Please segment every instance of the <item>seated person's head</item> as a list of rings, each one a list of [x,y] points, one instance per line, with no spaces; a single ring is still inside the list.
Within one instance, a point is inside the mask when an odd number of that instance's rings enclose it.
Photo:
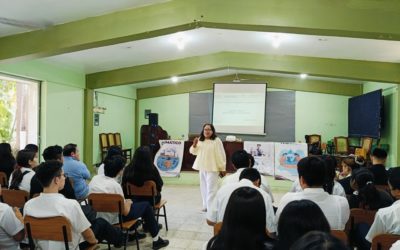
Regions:
[[[352,174],[353,170],[357,169],[360,167],[356,162],[356,157],[358,156],[353,157],[349,156],[342,160],[341,164],[342,168],[341,176],[345,177]]]
[[[232,156],[232,162],[234,165],[236,169],[243,168],[248,168],[250,165],[250,161],[249,154],[244,150],[239,150],[235,152],[234,152]]]
[[[123,153],[121,148],[117,146],[110,146],[108,149],[106,157],[106,159],[112,158],[111,157],[116,155],[123,156]]]
[[[285,206],[279,218],[278,224],[278,228],[279,242],[280,249],[289,249],[292,244],[298,239],[308,232],[315,230],[326,232],[330,232],[330,227],[328,222],[320,207],[312,201],[308,200],[297,200],[289,203]]]
[[[110,158],[111,159],[106,159],[104,163],[104,174],[109,177],[114,178],[120,174],[126,163],[126,159],[124,157],[117,155]]]
[[[324,190],[330,194],[333,192],[334,180],[336,176],[336,172],[337,162],[335,158],[335,157],[328,155],[323,155],[321,158],[324,162],[326,170],[325,174],[325,182],[323,186]]]
[[[132,159],[132,163],[135,169],[145,170],[146,169],[153,166],[153,158],[152,153],[149,147],[147,146],[140,146],[142,147],[138,147],[135,151]]]
[[[56,160],[50,160],[45,162],[44,162],[39,165],[36,171],[36,174],[37,178],[45,190],[45,188],[57,187],[58,191],[63,189],[65,184],[65,175],[64,175],[61,162]]]
[[[260,192],[253,188],[249,187],[242,187],[235,190],[231,195],[228,202],[224,216],[220,233],[208,243],[207,249],[263,249],[263,244],[266,237],[266,210],[264,200]]]
[[[24,149],[18,152],[16,158],[16,162],[19,167],[32,168],[36,167],[37,162],[36,164],[35,157],[36,153],[32,151]]]
[[[344,245],[343,242],[333,236],[328,232],[314,231],[313,231],[306,234],[294,243],[290,249],[291,250],[349,250],[349,248]]]
[[[257,169],[251,168],[245,168],[241,173],[239,177],[239,180],[246,179],[250,180],[255,186],[259,187],[261,184],[261,176]]]
[[[45,149],[42,154],[43,157],[45,161],[52,160],[56,160],[62,162],[63,162],[63,151],[62,147],[58,145],[53,145],[55,146],[50,146]]]
[[[72,157],[76,159],[77,160],[79,160],[80,157],[78,147],[77,149],[77,144],[70,143],[66,145],[65,145],[63,149],[63,156],[66,157]]]
[[[389,169],[388,176],[388,183],[391,191],[392,197],[393,195],[396,199],[400,199],[400,167],[397,167]]]
[[[371,156],[372,164],[385,164],[387,157],[387,152],[383,149],[379,148],[375,148],[372,153]]]
[[[322,187],[325,181],[326,172],[326,168],[324,162],[320,159],[316,157],[312,156],[310,157],[306,157],[300,160],[297,165],[298,172],[300,183],[303,189],[309,187]]]
[[[24,149],[27,150],[37,153],[38,153],[39,149],[37,145],[33,144],[27,144]]]

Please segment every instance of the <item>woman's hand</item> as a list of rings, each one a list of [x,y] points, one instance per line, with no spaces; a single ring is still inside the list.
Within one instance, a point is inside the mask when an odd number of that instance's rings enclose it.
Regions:
[[[193,145],[193,148],[196,148],[197,145],[199,140],[199,137],[195,137],[197,138],[194,138],[193,143],[192,147]]]

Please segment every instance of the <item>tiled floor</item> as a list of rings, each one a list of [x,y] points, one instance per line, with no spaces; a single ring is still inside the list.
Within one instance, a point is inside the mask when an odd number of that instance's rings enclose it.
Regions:
[[[202,207],[199,186],[171,185],[164,185],[162,193],[164,199],[168,201],[166,207],[167,211],[169,231],[165,231],[165,225],[162,217],[159,221],[164,225],[160,233],[161,237],[170,240],[170,245],[164,249],[168,250],[183,249],[201,249],[204,243],[208,241],[213,236],[213,228],[207,225],[205,219],[205,213],[200,211]],[[152,241],[149,234],[146,238],[140,241],[140,249],[147,250],[152,248]],[[274,193],[276,203],[282,197],[282,193]],[[136,249],[135,242],[130,242],[128,249]],[[101,249],[107,249],[107,247],[102,244]]]

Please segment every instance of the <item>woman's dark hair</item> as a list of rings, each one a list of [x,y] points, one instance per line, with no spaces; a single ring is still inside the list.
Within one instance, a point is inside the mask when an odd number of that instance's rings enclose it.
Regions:
[[[351,170],[352,171],[359,168],[360,166],[360,165],[356,163],[356,158],[354,157],[358,157],[357,156],[353,157],[347,157],[341,161],[348,166]]]
[[[27,150],[34,151],[32,152],[38,153],[39,149],[39,147],[37,145],[33,144],[27,144],[24,149]]]
[[[331,234],[327,232],[315,231],[311,231],[300,238],[294,243],[290,249],[291,250],[348,250],[349,248],[344,245],[343,242],[331,235]]]
[[[115,155],[110,158],[105,160],[104,167],[104,175],[113,178],[115,178],[118,174],[124,167],[126,163],[126,159],[124,157],[117,155]]]
[[[125,168],[122,180],[123,185],[128,182],[135,183],[144,183],[144,179],[143,176],[147,176],[153,173],[155,167],[153,163],[153,158],[151,150],[148,146],[141,146],[135,150],[132,160],[129,165]]]
[[[17,160],[17,165],[15,169],[12,174],[12,178],[11,182],[10,189],[19,189],[19,186],[22,181],[24,174],[21,170],[22,167],[29,168],[31,168],[29,161],[33,161],[36,153],[32,151],[24,149],[25,150],[21,150],[17,153],[16,162]]]
[[[261,194],[256,189],[249,187],[242,187],[235,190],[231,195],[228,202],[224,216],[222,227],[220,233],[212,238],[207,245],[207,249],[229,250],[233,249],[237,250],[242,249],[250,249],[255,250],[260,249],[264,249],[264,243],[267,238],[266,231],[266,210],[264,200]]]
[[[336,170],[337,162],[335,158],[335,157],[328,155],[324,155],[323,154],[322,159],[324,162],[326,170],[325,175],[325,181],[323,187],[326,192],[330,194],[332,194],[335,181],[334,181],[336,174]]]
[[[206,140],[205,139],[204,133],[204,129],[207,125],[210,126],[211,129],[213,133],[212,134],[210,138],[212,140],[213,140],[217,137],[215,129],[213,125],[209,123],[207,123],[203,125],[202,131],[201,131],[199,140],[202,141]]]
[[[326,232],[330,232],[330,227],[328,222],[320,207],[315,203],[309,200],[297,200],[289,203],[285,206],[279,218],[278,225],[278,243],[279,249],[289,249],[292,244],[298,239],[308,232],[315,230]]]
[[[8,143],[0,143],[0,162],[4,161],[2,160],[7,160],[14,159],[14,155],[13,157],[12,152],[11,145]]]
[[[360,169],[355,171],[351,177],[351,181],[354,181],[358,188],[359,197],[362,206],[367,206],[368,209],[375,210],[380,208],[380,197],[379,192],[375,186],[374,183],[374,176],[369,170],[365,169]]]

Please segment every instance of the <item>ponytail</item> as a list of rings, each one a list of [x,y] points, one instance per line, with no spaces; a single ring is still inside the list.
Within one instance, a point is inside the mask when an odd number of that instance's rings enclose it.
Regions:
[[[23,172],[22,174],[21,167],[18,165],[17,165],[12,173],[12,177],[10,187],[9,185],[9,189],[18,190],[19,190],[19,186],[22,181],[23,177]]]
[[[365,169],[364,169],[357,171],[352,178],[353,179],[354,179],[358,187],[359,195],[361,204],[371,210],[376,210],[380,208],[380,197],[379,192],[376,188],[374,184],[374,178],[373,174],[369,171]]]

